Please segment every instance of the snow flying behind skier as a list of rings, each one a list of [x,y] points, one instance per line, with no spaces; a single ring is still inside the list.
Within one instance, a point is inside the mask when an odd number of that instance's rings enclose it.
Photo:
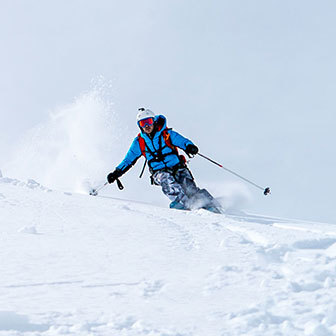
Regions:
[[[215,212],[220,213],[219,205],[209,193],[207,190],[198,188],[190,171],[187,166],[184,156],[178,154],[177,147],[185,151],[185,153],[192,156],[198,154],[198,147],[194,145],[191,141],[178,133],[167,127],[166,118],[162,115],[156,115],[149,109],[140,108],[137,117],[137,123],[141,131],[134,140],[130,148],[123,161],[107,177],[108,182],[112,183],[120,177],[130,169],[142,155],[146,158],[151,175],[151,180],[154,185],[161,186],[163,192],[171,201],[170,208],[186,210],[202,208]]]

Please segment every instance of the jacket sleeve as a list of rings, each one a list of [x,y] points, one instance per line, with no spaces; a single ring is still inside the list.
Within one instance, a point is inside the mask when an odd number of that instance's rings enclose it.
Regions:
[[[139,142],[137,137],[136,137],[122,162],[116,167],[116,169],[121,171],[122,175],[123,174],[129,170],[136,162],[142,154],[141,151]]]
[[[193,142],[188,139],[184,137],[178,133],[172,130],[169,130],[171,140],[172,144],[184,150],[186,150],[187,145],[192,144],[193,146]]]

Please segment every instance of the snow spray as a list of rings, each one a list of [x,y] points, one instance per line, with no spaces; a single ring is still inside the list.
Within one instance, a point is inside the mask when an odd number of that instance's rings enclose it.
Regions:
[[[79,192],[87,192],[91,185],[95,185],[101,183],[107,172],[113,168],[113,157],[121,157],[120,146],[122,139],[120,128],[120,122],[111,102],[106,96],[107,86],[101,84],[94,87],[88,92],[84,93],[74,100],[74,102],[56,109],[50,113],[48,118],[45,122],[41,123],[28,132],[20,142],[13,157],[5,168],[6,174],[21,179],[33,178],[44,185],[54,189],[69,190]]]

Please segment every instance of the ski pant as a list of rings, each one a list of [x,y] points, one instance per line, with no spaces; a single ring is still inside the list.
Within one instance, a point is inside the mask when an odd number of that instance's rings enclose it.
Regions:
[[[183,167],[176,170],[161,170],[154,172],[153,176],[152,176],[154,184],[161,186],[163,193],[172,201],[180,202],[182,204],[188,209],[207,207],[211,206],[213,202],[213,198],[205,189],[201,189],[196,186],[194,179],[190,172],[188,168]]]

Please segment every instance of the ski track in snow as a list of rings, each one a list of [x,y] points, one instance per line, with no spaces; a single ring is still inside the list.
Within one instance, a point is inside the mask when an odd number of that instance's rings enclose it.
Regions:
[[[336,225],[287,220],[255,215],[218,215],[201,210],[190,212],[171,210],[134,202],[52,191],[31,180],[23,182],[14,179],[0,178],[0,303],[0,336],[113,335],[187,336],[219,335],[307,335],[320,336],[336,334]]]

